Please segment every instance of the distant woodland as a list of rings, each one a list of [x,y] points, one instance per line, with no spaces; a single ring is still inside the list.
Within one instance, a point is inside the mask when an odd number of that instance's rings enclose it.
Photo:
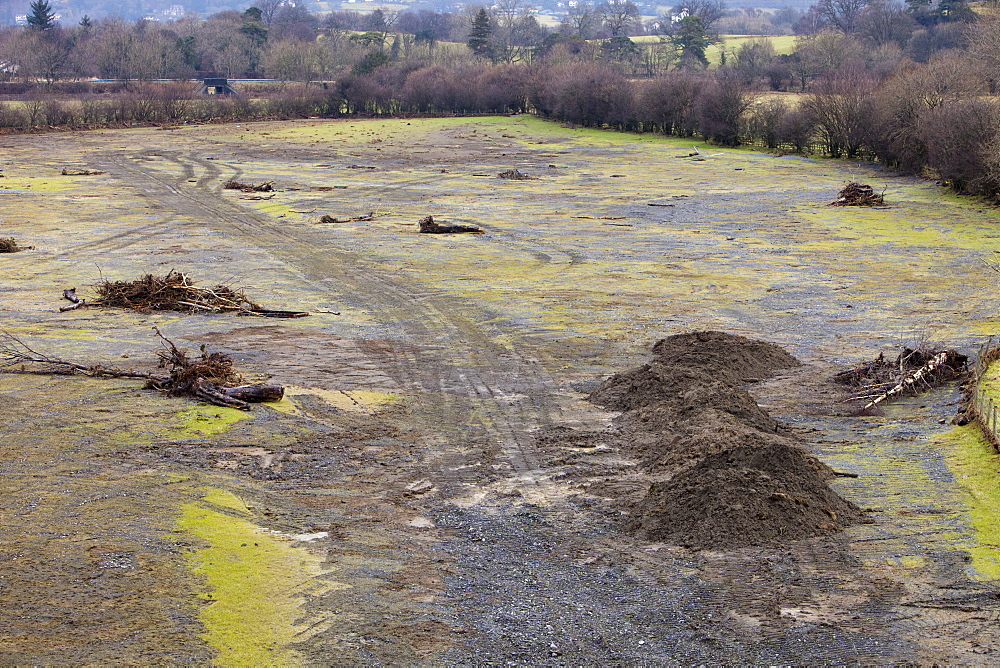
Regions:
[[[459,12],[412,11],[334,12],[318,15],[295,3],[267,0],[245,10],[170,21],[81,20],[64,26],[46,0],[35,0],[26,9],[27,25],[0,28],[0,130],[25,131],[46,126],[94,127],[183,121],[356,115],[530,113],[582,126],[699,138],[723,146],[753,145],[779,152],[820,153],[836,158],[875,160],[897,170],[941,179],[960,192],[996,198],[1000,193],[1000,11],[998,3],[970,4],[957,0],[823,0],[805,10],[729,10],[722,0],[690,0],[651,20],[630,0],[612,0],[596,5],[581,1],[566,10],[558,26],[544,27],[524,0],[502,0],[491,7],[472,7]],[[198,95],[195,78],[268,79],[236,85],[239,96]],[[751,35],[737,40],[720,35]]]

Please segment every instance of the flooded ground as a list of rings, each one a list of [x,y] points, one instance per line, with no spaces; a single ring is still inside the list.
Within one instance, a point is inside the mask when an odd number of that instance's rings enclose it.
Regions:
[[[971,354],[998,325],[997,275],[984,264],[996,256],[999,216],[925,181],[896,177],[863,165],[728,151],[700,160],[686,141],[587,131],[518,117],[381,121],[313,121],[58,134],[0,138],[0,234],[36,249],[0,257],[1,327],[41,352],[75,361],[150,370],[160,344],[153,327],[180,345],[228,352],[243,371],[285,385],[286,400],[245,413],[161,396],[136,381],[0,374],[0,584],[3,662],[289,664],[512,663],[985,663],[997,653],[997,459],[971,429],[948,426],[958,389],[945,388],[890,406],[881,417],[844,417],[829,375],[857,361],[927,340]],[[874,520],[831,537],[732,552],[695,551],[636,540],[622,533],[618,498],[649,486],[634,462],[598,438],[615,417],[583,400],[601,379],[647,360],[651,343],[667,335],[708,328],[779,343],[807,366],[752,389],[758,401],[838,471],[859,474],[834,485]],[[310,318],[288,321],[220,315],[142,314],[87,308],[58,313],[65,287],[91,297],[92,283],[183,270],[202,285],[238,285],[265,307],[312,311]],[[826,208],[849,179],[885,188],[886,209]],[[484,235],[420,236],[416,222],[429,214],[442,223],[480,226]],[[598,433],[596,449],[537,438],[552,425]],[[229,179],[274,183],[274,194],[222,190]],[[373,213],[374,221],[320,224],[323,214],[342,220]],[[516,181],[496,178],[509,168],[535,178]],[[99,170],[99,175],[61,176],[63,168]]]

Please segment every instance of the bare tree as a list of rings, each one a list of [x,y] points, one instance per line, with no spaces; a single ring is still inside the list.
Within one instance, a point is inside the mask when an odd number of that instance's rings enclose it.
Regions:
[[[944,105],[928,112],[921,117],[918,130],[928,149],[928,165],[957,191],[995,197],[1000,189],[1000,131],[1000,109],[993,99],[973,99]]]
[[[14,60],[19,66],[22,76],[34,76],[50,83],[60,78],[65,72],[69,64],[71,45],[65,30],[57,26],[42,30],[26,32],[20,36]]]
[[[893,42],[904,46],[917,25],[913,18],[905,11],[905,7],[901,3],[894,0],[878,0],[866,6],[861,15],[858,28],[861,35],[874,45],[879,46]]]
[[[711,32],[713,24],[727,14],[727,8],[724,0],[687,0],[673,7],[672,14],[676,16],[694,16],[701,19],[702,25],[707,32]]]
[[[757,98],[756,94],[731,73],[721,69],[714,80],[700,91],[697,103],[699,122],[699,129],[702,135],[723,146],[739,146],[742,142],[741,131],[745,114]]]
[[[640,15],[637,7],[632,0],[608,0],[598,6],[596,10],[602,22],[612,37],[626,36],[639,21]]]
[[[991,81],[991,87],[994,92],[1000,87],[1000,14],[991,13],[983,15],[976,23],[972,25],[968,33],[969,51],[978,60],[982,73]]]
[[[493,8],[493,19],[496,26],[492,37],[494,59],[499,62],[516,62],[525,58],[528,48],[535,46],[540,42],[540,28],[537,21],[531,13],[534,8],[524,0],[500,0]]]
[[[817,6],[822,16],[832,25],[846,34],[851,34],[857,32],[863,12],[870,0],[820,0]]]
[[[737,51],[734,68],[744,82],[750,84],[763,77],[768,67],[775,58],[775,52],[772,42],[766,39],[755,39],[743,43]]]
[[[561,22],[561,29],[566,35],[585,39],[592,39],[597,28],[599,19],[591,3],[582,0],[569,7]]]
[[[799,78],[801,87],[805,90],[810,80],[834,71],[851,62],[860,61],[863,51],[862,46],[853,38],[842,33],[833,31],[826,31],[818,34],[799,37],[796,42],[795,57],[792,62],[792,68],[795,74]]]
[[[285,0],[259,0],[254,4],[261,12],[261,19],[264,24],[268,25],[272,22]]]
[[[870,119],[870,107],[868,102],[877,83],[870,73],[857,66],[848,66],[821,79],[803,103],[803,108],[811,115],[828,154],[835,158],[846,156],[849,160],[857,157],[865,144],[865,129]]]

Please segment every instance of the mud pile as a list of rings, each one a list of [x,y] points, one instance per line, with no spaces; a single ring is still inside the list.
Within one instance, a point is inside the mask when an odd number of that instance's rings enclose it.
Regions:
[[[624,529],[643,538],[703,549],[728,549],[777,543],[831,533],[863,519],[863,512],[831,490],[825,482],[835,474],[811,455],[794,439],[782,433],[779,426],[740,385],[770,377],[781,370],[801,364],[778,346],[719,332],[699,332],[669,337],[655,344],[653,361],[608,379],[591,394],[591,401],[624,413],[617,420],[621,448],[640,459],[642,468],[659,479],[642,499],[631,504]]]

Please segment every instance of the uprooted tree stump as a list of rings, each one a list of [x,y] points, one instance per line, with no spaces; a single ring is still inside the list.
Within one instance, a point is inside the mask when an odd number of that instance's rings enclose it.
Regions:
[[[511,169],[498,173],[498,178],[513,180],[534,180],[535,178],[516,169]]]
[[[54,357],[35,351],[20,339],[6,332],[0,332],[0,372],[52,375],[78,375],[97,378],[133,378],[146,380],[146,387],[174,396],[186,396],[219,406],[248,410],[250,403],[273,402],[283,399],[283,386],[265,383],[245,384],[229,356],[220,352],[209,353],[203,344],[200,357],[192,358],[154,328],[166,347],[158,353],[159,367],[167,370],[167,374],[120,369],[99,364],[86,365]]]
[[[862,184],[855,182],[850,182],[838,193],[838,199],[830,203],[829,206],[880,206],[884,204],[884,193],[876,194],[870,185]]]
[[[271,192],[274,190],[272,181],[264,182],[259,184],[245,183],[233,179],[227,182],[223,185],[223,189],[234,190],[239,190],[243,192],[253,193],[254,192]]]
[[[170,311],[206,313],[234,312],[240,315],[250,315],[266,317],[294,318],[308,316],[309,312],[287,311],[265,309],[249,299],[243,291],[220,285],[212,288],[198,287],[186,274],[172,270],[165,276],[146,275],[132,281],[102,281],[96,285],[97,299],[89,301],[76,296],[76,288],[65,289],[62,296],[73,304],[59,309],[63,312],[83,307],[102,307],[123,308],[142,312],[159,311]]]
[[[484,234],[483,230],[475,226],[455,225],[443,225],[435,222],[432,216],[427,216],[418,222],[420,233],[437,234],[454,234],[461,233]]]
[[[30,250],[34,248],[33,246],[20,246],[14,238],[0,238],[0,253],[12,253],[26,250]]]

